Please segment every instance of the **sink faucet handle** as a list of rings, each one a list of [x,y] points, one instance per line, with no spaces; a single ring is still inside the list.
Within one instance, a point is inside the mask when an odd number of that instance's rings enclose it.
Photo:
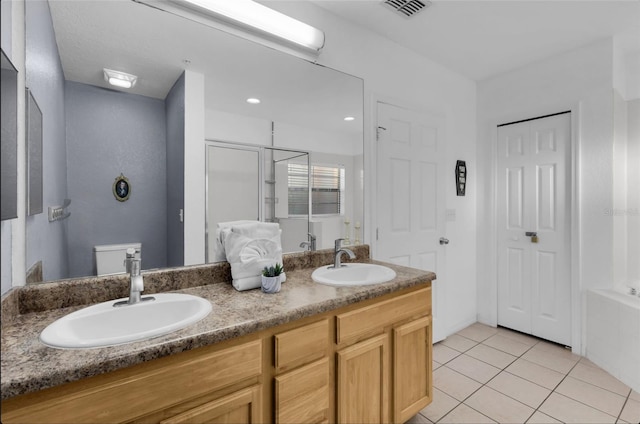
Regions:
[[[337,251],[341,249],[342,247],[342,243],[344,240],[344,238],[339,238],[335,240],[335,250]]]

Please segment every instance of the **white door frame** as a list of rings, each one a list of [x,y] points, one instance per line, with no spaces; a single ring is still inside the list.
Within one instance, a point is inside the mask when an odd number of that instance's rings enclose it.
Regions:
[[[571,342],[572,353],[584,355],[583,342],[585,336],[582,323],[586,316],[583,306],[580,283],[581,279],[580,271],[581,267],[580,243],[579,180],[580,173],[579,162],[579,156],[581,116],[581,102],[569,105],[559,105],[546,109],[546,113],[530,113],[530,117],[519,113],[520,119],[509,116],[502,119],[494,119],[491,123],[491,186],[490,216],[491,218],[489,235],[490,239],[490,263],[494,264],[490,269],[488,284],[492,300],[489,325],[497,326],[498,304],[498,260],[497,219],[498,201],[497,197],[498,185],[498,125],[552,114],[564,111],[571,111],[570,163],[571,219],[570,237],[571,243]]]

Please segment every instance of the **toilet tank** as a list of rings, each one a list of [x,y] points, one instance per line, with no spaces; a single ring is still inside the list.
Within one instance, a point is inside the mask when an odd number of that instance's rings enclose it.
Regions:
[[[98,276],[111,274],[122,273],[126,273],[125,265],[126,253],[127,249],[132,248],[136,249],[136,257],[141,259],[141,243],[129,243],[127,244],[120,244],[100,245],[94,246],[94,252]]]

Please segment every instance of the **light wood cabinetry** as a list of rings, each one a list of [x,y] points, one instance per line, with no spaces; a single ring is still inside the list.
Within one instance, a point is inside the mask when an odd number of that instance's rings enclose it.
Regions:
[[[260,386],[255,386],[231,394],[210,402],[204,404],[168,419],[162,420],[160,424],[222,423],[236,424],[241,423],[253,424],[263,422],[261,415],[262,411]]]
[[[275,377],[275,423],[289,423],[293,424],[314,423],[328,423],[330,418],[330,399],[331,391],[329,365],[329,358],[324,358],[311,364]]]
[[[425,282],[417,286],[223,342],[56,387],[2,401],[2,423],[151,423],[326,423],[404,423],[432,400],[431,283]]]
[[[356,424],[369,423],[387,423],[389,419],[389,382],[388,337],[386,333],[358,343],[337,352],[337,422],[342,423],[352,423]]]
[[[393,329],[393,351],[394,397],[393,401],[394,407],[394,414],[393,421],[397,423],[404,423],[432,401],[432,333],[431,316],[426,316],[399,326]]]

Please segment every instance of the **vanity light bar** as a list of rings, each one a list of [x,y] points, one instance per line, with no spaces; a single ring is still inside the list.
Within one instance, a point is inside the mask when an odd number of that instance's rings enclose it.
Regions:
[[[324,32],[316,28],[251,0],[169,0],[169,2],[177,5],[246,29],[256,30],[290,42],[298,46],[317,52],[324,46],[325,38]]]
[[[136,84],[137,80],[137,76],[130,74],[118,71],[116,71],[104,68],[103,70],[104,74],[105,81],[112,85],[123,88],[132,88]]]

